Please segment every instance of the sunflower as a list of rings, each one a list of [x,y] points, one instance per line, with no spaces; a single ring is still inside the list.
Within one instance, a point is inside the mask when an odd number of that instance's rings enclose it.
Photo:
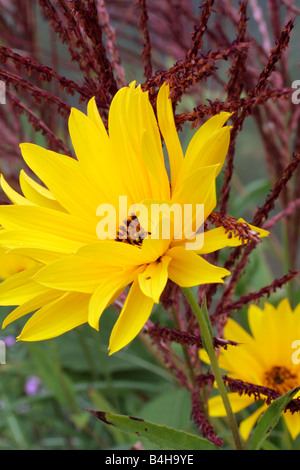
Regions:
[[[69,118],[69,130],[76,158],[59,154],[29,143],[20,144],[22,155],[27,165],[38,178],[39,183],[22,170],[20,174],[20,185],[23,195],[13,190],[2,176],[2,188],[13,204],[0,207],[0,222],[4,229],[0,234],[0,243],[13,253],[33,259],[37,264],[2,283],[0,287],[0,304],[17,306],[4,321],[3,327],[26,314],[35,312],[24,326],[18,339],[26,341],[42,340],[57,336],[86,322],[97,330],[102,312],[130,285],[129,291],[120,314],[111,333],[109,347],[111,354],[128,344],[140,331],[150,315],[154,303],[158,303],[168,278],[184,288],[205,283],[222,283],[224,277],[230,274],[226,269],[208,263],[201,255],[228,246],[236,246],[242,243],[240,238],[220,227],[205,232],[202,249],[185,245],[193,240],[190,230],[187,236],[174,236],[180,227],[170,211],[170,234],[166,237],[154,236],[152,224],[146,229],[147,217],[134,208],[165,204],[169,208],[175,204],[183,209],[187,204],[194,208],[190,216],[195,239],[200,227],[197,217],[197,204],[202,206],[204,221],[216,206],[216,191],[215,182],[225,159],[230,139],[230,128],[224,125],[230,116],[228,112],[222,112],[208,120],[194,135],[184,156],[175,125],[168,85],[164,84],[157,95],[156,117],[147,93],[133,83],[116,93],[110,106],[107,131],[99,114],[94,97],[88,102],[87,115],[73,108]],[[118,222],[114,236],[108,229],[106,238],[102,236],[106,220],[105,208],[114,208]],[[132,211],[125,219],[121,219],[120,199],[125,198]],[[259,236],[266,236],[269,232],[250,226]],[[168,159],[166,166],[161,134],[165,143]]]
[[[220,351],[218,362],[220,368],[226,371],[229,377],[272,388],[282,395],[300,384],[300,361],[299,357],[300,335],[300,303],[293,312],[288,299],[283,299],[276,307],[267,302],[262,309],[255,305],[250,306],[248,310],[248,321],[251,334],[230,318],[224,329],[224,338],[239,342],[238,351],[234,348]],[[259,417],[267,408],[268,404],[263,404],[239,424],[242,438],[246,441]],[[253,396],[240,395],[236,393],[229,393],[228,395],[234,414],[253,404],[255,400]],[[294,440],[300,432],[300,413],[291,413],[288,409],[283,415],[284,420],[291,436]],[[208,400],[209,415],[213,417],[226,416],[220,396],[217,395]],[[201,351],[200,357],[206,362],[208,362],[205,351]]]

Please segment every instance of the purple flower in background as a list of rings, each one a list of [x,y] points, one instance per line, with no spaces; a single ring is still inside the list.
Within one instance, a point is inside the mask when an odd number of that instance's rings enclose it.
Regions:
[[[10,347],[14,345],[16,341],[15,337],[11,335],[9,336],[8,336],[4,338],[3,337],[4,344],[5,342],[6,347]]]
[[[34,395],[39,391],[39,387],[41,383],[41,379],[39,377],[33,376],[29,376],[26,381],[24,389],[26,394],[29,395]]]

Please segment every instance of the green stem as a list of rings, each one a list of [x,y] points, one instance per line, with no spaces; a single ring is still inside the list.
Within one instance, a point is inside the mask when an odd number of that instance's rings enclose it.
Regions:
[[[200,328],[203,341],[210,360],[211,367],[223,402],[226,411],[227,417],[232,433],[237,450],[242,450],[242,445],[239,433],[234,414],[233,414],[221,373],[219,367],[213,344],[212,336],[204,314],[195,297],[189,288],[181,288],[192,309],[198,321]]]

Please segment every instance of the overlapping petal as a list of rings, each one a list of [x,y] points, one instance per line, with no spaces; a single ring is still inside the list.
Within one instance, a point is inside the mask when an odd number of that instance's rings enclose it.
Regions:
[[[230,275],[229,271],[223,268],[215,266],[211,264],[196,254],[191,251],[187,251],[184,247],[176,246],[178,247],[173,247],[165,253],[171,258],[168,270],[170,279],[181,287],[188,287],[208,283],[223,283],[223,277]]]
[[[144,295],[139,285],[139,281],[135,280],[131,287],[119,317],[111,333],[109,346],[110,354],[113,354],[125,346],[135,338],[142,328],[150,316],[154,303],[153,299],[151,297]]]
[[[137,269],[129,269],[125,270],[117,276],[107,277],[96,289],[91,297],[89,305],[88,321],[90,325],[94,328],[98,330],[99,326],[99,321],[104,310],[108,306],[123,292],[126,286],[130,284],[133,280],[137,278],[139,274],[146,268],[140,267]]]
[[[43,267],[39,271],[34,277],[34,281],[44,286],[67,291],[73,291],[85,293],[93,293],[102,280],[113,275],[117,277],[122,271],[122,269],[109,264],[104,264],[103,262],[89,258],[85,258],[78,256],[70,256],[56,260]]]
[[[91,222],[83,221],[79,218],[70,214],[43,207],[37,206],[6,205],[0,207],[0,220],[1,224],[5,229],[12,230],[30,230],[49,234],[70,240],[86,243],[91,243],[97,239],[95,223]]]
[[[47,291],[47,288],[38,284],[32,280],[33,276],[37,273],[40,268],[39,266],[34,266],[34,267],[27,269],[8,278],[0,284],[0,304],[8,306],[11,305],[19,305],[30,300],[36,296]]]
[[[180,176],[182,179],[191,173],[192,173],[201,167],[215,164],[219,165],[217,173],[219,173],[223,165],[227,152],[230,140],[230,130],[228,126],[222,127],[226,120],[230,117],[230,113],[223,112],[218,115],[211,118],[203,124],[194,136],[188,146],[181,169]]]
[[[29,341],[39,341],[55,337],[64,333],[86,322],[87,318],[88,305],[90,296],[85,294],[69,292],[57,299],[47,304],[38,310],[26,323],[18,337],[18,340]]]
[[[178,181],[181,168],[184,160],[184,156],[178,135],[176,130],[171,100],[169,99],[170,89],[169,84],[163,84],[160,88],[157,99],[157,114],[159,126],[161,131],[167,148],[169,160],[171,180],[171,188],[174,190]]]
[[[140,288],[144,295],[148,296],[156,303],[158,303],[161,294],[164,289],[168,279],[168,266],[172,258],[168,256],[163,256],[160,260],[152,263],[148,265],[143,273],[138,275],[138,279]]]
[[[27,175],[25,171],[21,169],[20,176],[20,186],[23,193],[26,199],[39,206],[61,211],[66,211],[56,200],[52,193],[46,188],[38,183]]]

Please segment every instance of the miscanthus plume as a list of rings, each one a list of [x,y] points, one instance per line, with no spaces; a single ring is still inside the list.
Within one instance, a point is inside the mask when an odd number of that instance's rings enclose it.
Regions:
[[[201,255],[215,251],[227,246],[236,246],[242,243],[241,239],[228,233],[221,227],[204,232],[203,247],[186,246],[192,241],[191,233],[177,237],[173,215],[168,216],[171,227],[169,236],[154,237],[151,226],[145,229],[147,220],[133,211],[117,226],[115,236],[100,239],[97,229],[104,219],[104,212],[99,211],[99,207],[114,207],[117,221],[120,214],[120,197],[125,197],[130,208],[143,204],[146,208],[155,203],[193,207],[191,218],[195,236],[199,231],[196,210],[198,204],[203,207],[203,221],[207,218],[216,206],[216,180],[225,159],[230,139],[230,128],[225,124],[231,114],[224,112],[211,118],[194,134],[184,155],[175,127],[168,85],[160,87],[157,99],[156,116],[146,93],[134,83],[117,91],[110,107],[107,131],[98,112],[95,99],[90,99],[86,115],[73,108],[69,118],[69,130],[76,158],[65,156],[29,143],[21,143],[21,152],[26,163],[44,185],[33,179],[23,170],[20,174],[20,184],[23,195],[17,194],[2,177],[2,188],[14,204],[0,207],[0,244],[12,253],[26,257],[36,262],[34,266],[7,279],[0,285],[0,304],[17,306],[4,321],[3,326],[31,312],[35,312],[26,323],[18,339],[28,341],[42,340],[57,336],[86,322],[96,329],[103,311],[130,285],[128,295],[110,336],[109,350],[111,354],[125,346],[138,334],[149,317],[154,304],[158,302],[169,278],[183,288],[206,283],[222,283],[224,277],[230,274],[226,269],[208,263]],[[168,160],[165,165],[161,134],[167,150]],[[266,236],[268,232],[249,226],[261,236]]]

